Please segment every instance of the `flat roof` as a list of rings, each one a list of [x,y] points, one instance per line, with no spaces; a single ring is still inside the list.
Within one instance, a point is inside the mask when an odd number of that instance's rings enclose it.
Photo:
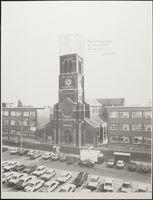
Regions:
[[[114,152],[114,155],[125,155],[130,156],[132,154],[130,153],[117,152]]]

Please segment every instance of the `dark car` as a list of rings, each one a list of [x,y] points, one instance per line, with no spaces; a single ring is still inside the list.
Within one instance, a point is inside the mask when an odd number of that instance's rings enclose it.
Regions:
[[[35,159],[42,156],[43,155],[39,152],[37,152],[33,153],[30,157],[30,159]]]
[[[128,165],[129,172],[130,171],[136,171],[137,169],[137,164],[133,161],[131,161]]]
[[[23,164],[19,164],[15,166],[11,169],[14,171],[18,171],[17,172],[24,170],[26,166]]]
[[[100,183],[100,184],[97,189],[97,190],[94,191],[96,192],[104,192],[104,183]]]
[[[82,184],[83,186],[83,184],[88,178],[88,174],[84,172],[80,172],[77,177],[76,177],[72,183],[73,184],[74,184],[78,187],[80,187]]]
[[[8,147],[4,147],[3,145],[2,150],[2,152],[4,152],[8,150]]]
[[[36,170],[37,166],[36,164],[31,164],[27,166],[26,167],[23,171],[23,173],[25,173],[29,174]]]
[[[27,149],[21,149],[18,153],[19,156],[24,155],[28,155],[26,154],[30,151]]]
[[[68,155],[64,154],[62,154],[59,160],[59,161],[64,162],[68,159]]]
[[[76,158],[74,157],[70,157],[68,158],[66,163],[68,164],[72,164],[76,162]]]
[[[93,162],[88,159],[87,160],[83,160],[82,162],[81,160],[77,163],[81,166],[90,167],[92,167],[94,166],[94,162]]]

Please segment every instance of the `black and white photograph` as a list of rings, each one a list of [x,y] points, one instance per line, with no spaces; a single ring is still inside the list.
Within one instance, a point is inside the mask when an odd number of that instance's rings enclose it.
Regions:
[[[130,199],[152,199],[152,1],[1,1],[1,198],[6,199]]]

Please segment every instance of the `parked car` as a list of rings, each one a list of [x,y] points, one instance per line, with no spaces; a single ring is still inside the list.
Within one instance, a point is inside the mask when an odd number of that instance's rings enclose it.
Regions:
[[[29,150],[27,154],[27,156],[31,156],[32,154],[36,152],[36,150]]]
[[[57,181],[61,182],[59,183],[64,183],[72,177],[72,176],[71,172],[66,171],[62,173],[61,176],[58,177]]]
[[[8,147],[2,146],[2,152],[4,152],[8,150]]]
[[[61,155],[59,160],[62,162],[63,162],[67,161],[68,157],[68,155],[64,154]]]
[[[9,164],[11,162],[7,161],[2,161],[2,168]]]
[[[39,176],[43,174],[47,171],[47,167],[45,166],[39,166],[36,170],[32,172],[32,175]]]
[[[104,179],[104,192],[114,192],[113,179]]]
[[[103,163],[105,159],[104,154],[100,153],[99,153],[97,158],[97,162],[95,163],[102,164]]]
[[[44,182],[43,180],[36,179],[29,181],[30,182],[26,185],[28,186],[25,186],[24,191],[27,192],[33,192],[37,190],[43,186]]]
[[[100,182],[100,177],[98,176],[92,176],[88,183],[87,184],[88,189],[95,190],[93,189],[97,189]]]
[[[93,167],[95,163],[92,161],[88,159],[86,160],[81,160],[77,163],[81,166],[90,167]]]
[[[40,192],[51,192],[55,190],[59,185],[59,182],[57,181],[47,181],[41,189]]]
[[[140,184],[140,186],[139,184],[135,192],[141,193],[142,192],[148,192],[148,187],[144,185]]]
[[[149,164],[142,163],[141,165],[140,163],[140,167],[139,171],[142,173],[151,174],[151,165]]]
[[[13,171],[17,171],[18,172],[23,170],[24,168],[25,170],[26,165],[19,163],[19,164],[14,166],[12,169]]]
[[[130,171],[136,171],[137,169],[137,165],[134,161],[130,161],[128,165],[129,172]]]
[[[59,191],[60,192],[74,192],[76,188],[76,185],[72,184],[67,184],[63,186]]]
[[[44,154],[42,158],[45,160],[50,159],[54,153],[52,152],[48,152]]]
[[[131,181],[124,180],[121,187],[119,188],[119,192],[129,193],[132,192],[132,186]]]
[[[37,168],[37,164],[31,163],[30,165],[26,166],[26,168],[22,171],[24,172],[28,174],[29,174],[36,170]]]
[[[43,155],[39,152],[41,151],[37,151],[37,152],[32,153],[30,157],[31,159],[35,159],[42,156]]]
[[[18,147],[17,149],[11,150],[10,153],[11,155],[18,154],[18,153],[20,150]]]
[[[9,181],[8,180],[9,185],[15,185],[18,181],[19,179],[23,177],[28,176],[27,174],[23,173],[19,174],[21,173],[17,173],[13,175]]]
[[[24,187],[26,187],[29,182],[37,178],[36,176],[25,176],[23,177],[22,177],[17,181],[16,186],[18,189],[24,189]]]
[[[3,169],[6,171],[9,171],[13,169],[11,168],[13,168],[19,164],[21,164],[17,161],[11,161],[13,162],[9,162],[6,166],[5,165]]]
[[[43,180],[46,181],[47,181],[56,175],[56,170],[52,169],[48,169],[44,174],[39,177]]]
[[[114,159],[109,159],[107,163],[107,166],[110,167],[114,167]]]
[[[125,162],[122,160],[118,160],[116,164],[116,167],[120,169],[123,169],[125,166]]]
[[[16,172],[11,172],[13,171],[9,172],[5,172],[2,176],[2,183],[4,183],[8,182],[9,178],[10,180],[11,178]]]
[[[72,183],[74,184],[78,187],[82,185],[88,178],[88,174],[84,172],[80,172],[77,177],[76,177]]]
[[[68,157],[67,162],[65,163],[70,164],[72,164],[76,162],[76,158],[74,157]]]
[[[95,191],[96,192],[104,192],[104,183],[100,183],[98,187]]]
[[[55,161],[59,159],[60,158],[60,154],[58,153],[54,153],[51,157],[52,160]]]
[[[26,154],[30,151],[27,149],[21,149],[18,151],[18,155],[20,156],[24,155],[28,155]]]

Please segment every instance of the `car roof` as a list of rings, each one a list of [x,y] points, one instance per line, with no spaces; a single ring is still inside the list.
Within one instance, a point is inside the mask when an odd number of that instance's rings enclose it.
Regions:
[[[46,170],[48,171],[45,172],[51,172],[55,170],[56,169],[50,169],[52,168]]]
[[[29,182],[31,183],[37,183],[38,181],[43,182],[45,181],[38,179],[34,179]]]
[[[76,185],[69,183],[65,185],[60,189],[66,189],[70,187],[76,187]]]
[[[44,184],[47,185],[52,185],[50,184],[55,183],[59,184],[59,182],[57,181],[48,181]]]
[[[119,160],[116,162],[125,162],[123,160]]]
[[[138,189],[141,189],[146,190],[147,186],[145,185],[139,184],[138,187]]]
[[[105,181],[103,182],[112,183],[113,179],[108,178],[103,180]]]
[[[65,174],[71,173],[69,171],[65,171],[61,174],[63,175],[67,175]]]
[[[91,176],[91,178],[96,179],[100,177],[98,176],[95,175]]]
[[[42,168],[47,166],[40,165],[42,166],[38,166],[38,168]]]

